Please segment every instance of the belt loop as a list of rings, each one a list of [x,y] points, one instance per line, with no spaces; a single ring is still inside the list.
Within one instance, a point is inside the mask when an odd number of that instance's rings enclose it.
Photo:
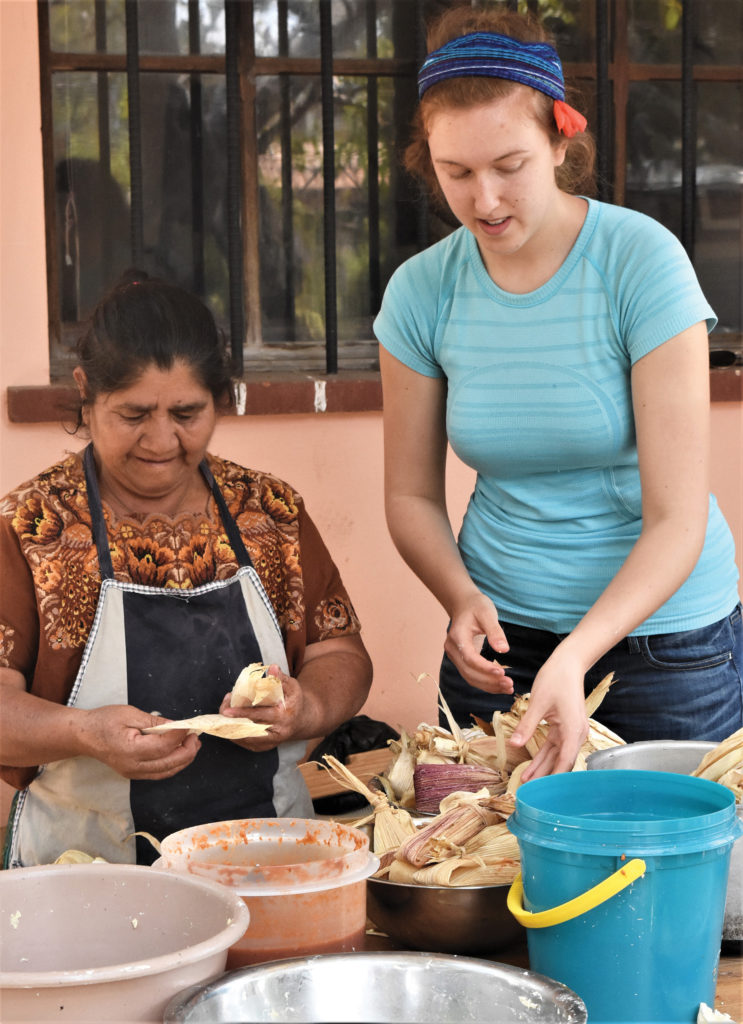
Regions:
[[[640,639],[636,636],[627,636],[628,652],[631,654],[636,654],[640,652]]]

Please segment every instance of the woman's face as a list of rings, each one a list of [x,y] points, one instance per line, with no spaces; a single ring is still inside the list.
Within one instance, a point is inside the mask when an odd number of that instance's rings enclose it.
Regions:
[[[148,502],[174,495],[192,485],[216,425],[217,415],[212,394],[198,381],[189,365],[179,360],[168,371],[151,364],[134,384],[110,393],[99,395],[91,405],[84,407],[84,415],[100,466],[101,477],[121,498],[123,490],[132,498]],[[84,391],[85,376],[78,368],[75,378]]]
[[[564,161],[566,142],[555,146],[537,117],[533,90],[520,86],[501,99],[472,108],[442,110],[433,114],[428,126],[428,141],[433,166],[445,198],[457,219],[474,234],[486,266],[491,271],[498,261],[517,255],[525,258],[538,253],[540,247],[549,237],[559,199],[562,195],[555,181],[555,168]]]

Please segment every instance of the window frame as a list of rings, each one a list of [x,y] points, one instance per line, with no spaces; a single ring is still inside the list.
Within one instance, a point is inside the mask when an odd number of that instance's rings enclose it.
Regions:
[[[566,76],[596,88],[596,135],[599,151],[600,181],[609,182],[599,189],[599,197],[623,206],[627,179],[627,103],[632,83],[659,80],[681,82],[685,121],[693,125],[694,87],[703,82],[743,82],[743,67],[690,63],[690,31],[685,31],[682,61],[678,64],[646,64],[629,61],[629,0],[597,1],[595,5],[595,62],[565,62]],[[240,291],[244,326],[237,342],[233,337],[233,352],[241,367],[244,348],[261,344],[261,317],[258,266],[258,158],[255,127],[256,78],[265,75],[319,75],[331,81],[333,76],[414,76],[418,59],[366,57],[334,57],[331,51],[316,58],[256,55],[253,43],[253,0],[231,1],[236,32],[241,150],[240,202],[242,214]],[[127,54],[52,52],[47,0],[38,0],[42,135],[51,382],[67,380],[70,368],[54,356],[69,349],[80,325],[66,323],[61,320],[52,123],[52,79],[55,71],[127,72]],[[227,55],[194,53],[174,55],[138,54],[139,72],[227,74]],[[693,226],[695,161],[692,144],[685,145],[682,172],[683,223]],[[710,349],[732,346],[740,351],[743,337],[710,336]],[[260,374],[286,382],[310,372],[300,368]],[[326,377],[338,375],[337,357],[330,352],[326,336]],[[693,230],[687,229],[682,240],[693,259]],[[684,18],[692,24],[694,0],[684,4]],[[322,10],[329,11],[330,0],[318,0]],[[326,236],[326,247],[332,243],[332,236]],[[365,374],[350,374],[363,381]]]

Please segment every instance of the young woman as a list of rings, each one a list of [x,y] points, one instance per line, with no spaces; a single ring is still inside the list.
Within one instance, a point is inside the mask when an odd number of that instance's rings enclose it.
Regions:
[[[309,738],[326,735],[361,708],[371,683],[371,666],[353,607],[330,555],[298,495],[288,484],[268,473],[246,469],[207,452],[219,414],[230,405],[232,389],[224,348],[210,312],[198,299],[174,286],[140,277],[126,280],[101,302],[80,345],[75,377],[80,395],[79,425],[91,439],[87,447],[13,490],[0,504],[0,760],[3,779],[18,788],[8,831],[6,867],[49,863],[70,847],[113,861],[152,862],[155,849],[133,833],[146,830],[157,838],[202,822],[247,817],[312,816],[312,803],[297,766]],[[269,727],[267,735],[233,740],[180,730],[151,735],[143,731],[166,718],[173,721],[219,712],[228,717],[246,716]],[[253,662],[267,663],[283,682],[284,702],[274,707],[230,708],[227,697],[242,669]]]
[[[510,706],[512,693],[531,690],[530,706],[513,741],[524,744],[542,718],[550,723],[548,740],[523,778],[570,769],[588,729],[583,696],[610,670],[617,679],[596,715],[627,741],[657,738],[721,739],[743,725],[743,637],[732,536],[708,488],[708,331],[716,321],[679,242],[663,227],[643,215],[585,198],[592,176],[593,144],[582,116],[566,102],[561,64],[541,25],[517,14],[456,7],[430,29],[428,54],[420,73],[416,135],[406,154],[406,165],[446,203],[462,227],[407,262],[391,277],[377,321],[384,399],[387,520],[399,552],[450,614],[440,688],[461,722]],[[478,474],[458,539],[453,535],[444,500],[447,444]]]

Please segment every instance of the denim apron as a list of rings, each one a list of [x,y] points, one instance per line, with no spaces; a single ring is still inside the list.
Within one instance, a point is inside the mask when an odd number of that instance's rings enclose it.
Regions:
[[[129,705],[176,720],[216,712],[243,667],[256,660],[289,671],[276,614],[253,566],[238,529],[205,460],[199,467],[214,497],[239,568],[233,577],[185,590],[140,585],[115,581],[91,446],[84,453],[88,499],[102,582],[94,621],[67,705],[87,709],[109,705]],[[174,831],[207,822],[252,817],[312,817],[312,802],[297,764],[305,753],[305,742],[293,740],[267,752],[253,753],[230,741],[202,733],[200,751],[190,765],[171,778],[160,780],[127,780],[97,759],[81,756],[46,764],[16,799],[11,817],[8,867],[50,863],[71,847],[112,862],[151,863],[158,855],[148,840],[132,834],[144,830],[160,840]]]

